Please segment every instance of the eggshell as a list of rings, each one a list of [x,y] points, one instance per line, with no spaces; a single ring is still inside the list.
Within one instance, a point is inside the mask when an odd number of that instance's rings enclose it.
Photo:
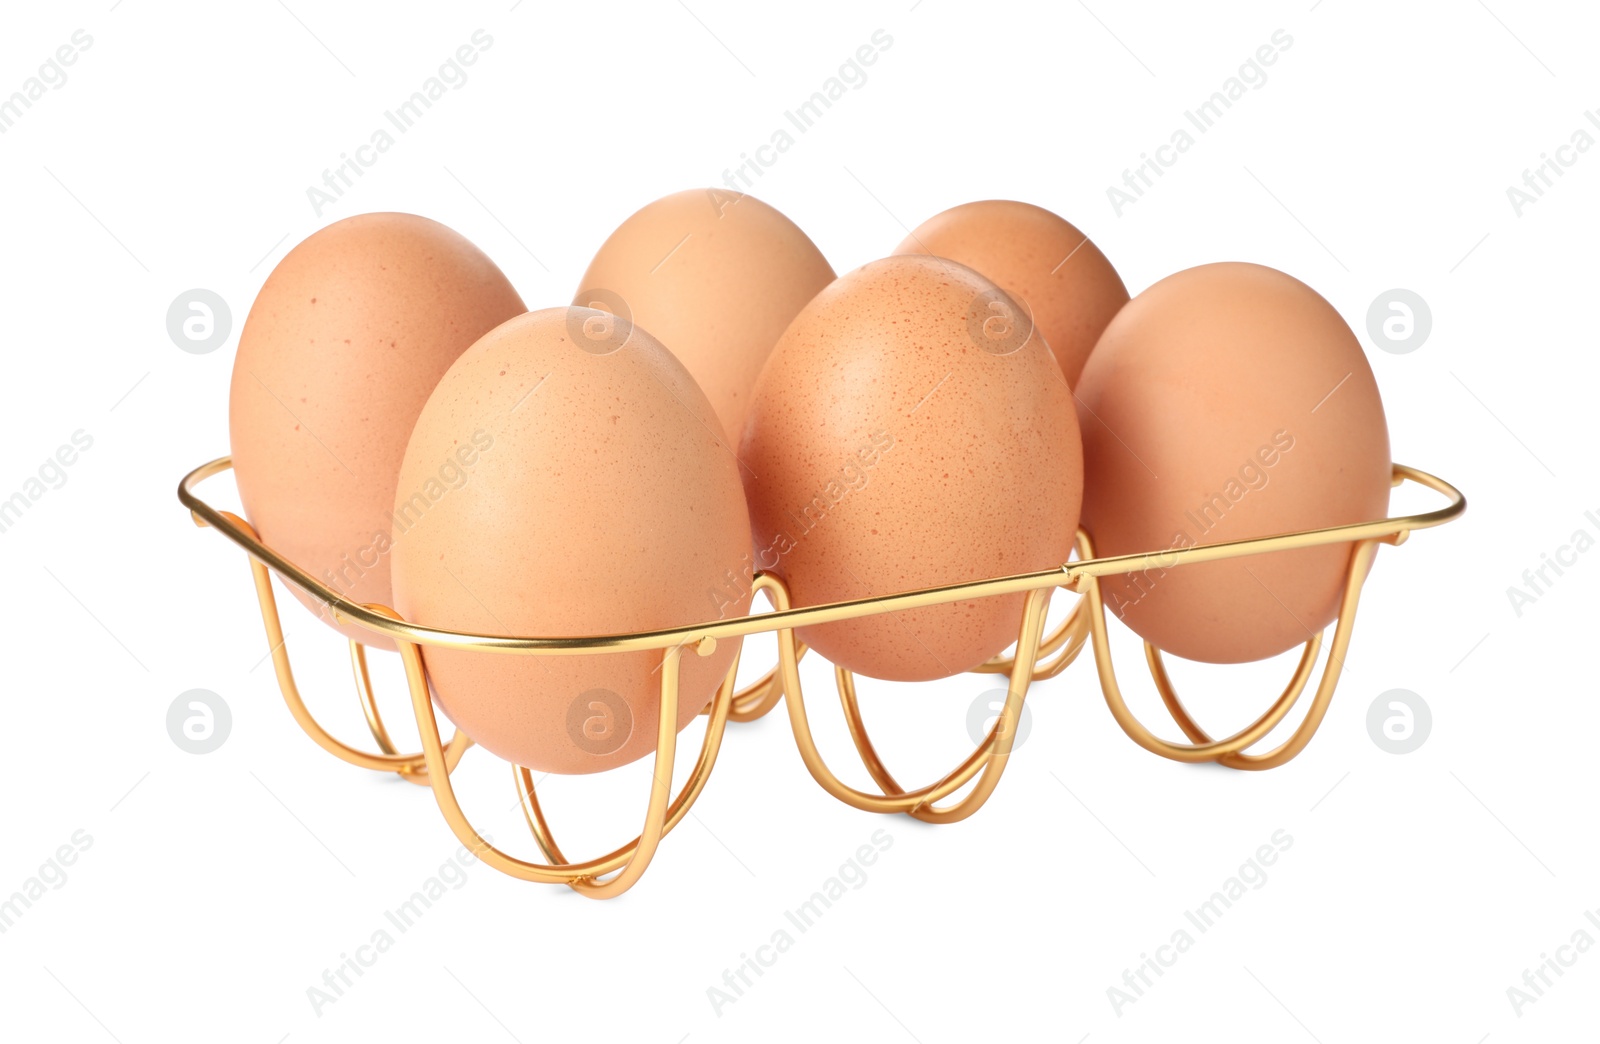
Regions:
[[[393,570],[396,608],[407,620],[477,633],[579,637],[656,629],[742,615],[749,609],[751,573],[748,518],[734,456],[721,441],[712,407],[682,365],[649,334],[613,316],[589,309],[550,308],[517,317],[482,337],[446,373],[418,417],[400,474]],[[451,720],[480,744],[503,758],[540,771],[583,773],[620,765],[655,750],[662,651],[544,656],[509,655],[425,647],[422,653],[439,703]],[[740,643],[723,639],[709,657],[683,650],[677,726],[686,726],[713,695]],[[582,329],[613,323],[617,337],[599,351]]]
[[[773,345],[799,310],[835,276],[832,268],[807,236],[783,214],[754,197],[716,188],[683,191],[653,202],[631,216],[611,234],[592,260],[572,303],[620,314],[655,335],[686,367],[705,392],[724,428],[730,448],[738,445],[752,388]]]
[[[410,214],[376,213],[348,218],[320,230],[291,250],[267,277],[242,330],[230,388],[230,437],[235,476],[246,516],[264,541],[337,592],[359,603],[391,604],[388,555],[398,470],[413,423],[432,388],[451,363],[483,333],[526,308],[495,264],[461,235],[438,223]],[[341,633],[375,647],[392,648],[393,643],[351,624],[335,625]],[[332,624],[325,606],[291,585],[299,600]]]
[[[956,263],[924,255],[882,258],[836,280],[805,307],[780,339],[758,382],[742,449],[759,565],[785,579],[797,605],[811,605],[1050,568],[1066,562],[1073,544],[1082,485],[1080,438],[1070,390],[1040,337],[1031,333],[1017,306],[987,279]],[[969,670],[1016,639],[1023,595],[960,602],[802,629],[800,636],[829,660],[867,676],[898,680],[933,679]]]
[[[1016,201],[990,200],[964,204],[945,211],[922,223],[894,252],[932,254],[952,259],[978,271],[1004,289],[1027,310],[1056,357],[1069,384],[1075,385],[1091,350],[1108,323],[1130,297],[1122,280],[1102,251],[1073,225],[1046,209]]]
[[[1166,278],[1139,295],[1113,320],[1088,362],[1077,390],[1084,429],[1086,481],[1083,518],[1101,556],[1109,556],[1250,538],[1382,518],[1387,510],[1391,470],[1387,428],[1375,378],[1356,338],[1335,309],[1308,286],[1281,272],[1252,264],[1228,263],[1200,266]],[[1140,635],[1168,653],[1194,660],[1228,664],[1264,658],[1300,645],[1335,618],[1351,551],[1348,543],[1220,562],[1149,570],[1101,581],[1107,606]]]

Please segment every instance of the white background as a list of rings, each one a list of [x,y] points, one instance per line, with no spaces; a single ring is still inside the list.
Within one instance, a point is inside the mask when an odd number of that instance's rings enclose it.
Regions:
[[[621,6],[457,2],[447,5],[185,4],[105,0],[8,9],[0,36],[0,95],[13,91],[80,28],[94,44],[0,140],[5,388],[0,493],[9,496],[80,428],[94,445],[1,541],[8,732],[0,897],[23,885],[79,829],[93,845],[0,939],[0,1024],[7,1039],[97,1041],[434,1039],[818,1040],[1173,1040],[1570,1040],[1596,1032],[1600,952],[1583,953],[1540,1001],[1516,1011],[1506,993],[1600,908],[1591,659],[1600,553],[1585,556],[1518,617],[1506,591],[1582,527],[1594,534],[1595,249],[1600,154],[1588,153],[1519,217],[1505,192],[1600,107],[1592,49],[1600,21],[1580,4],[1365,0],[1184,4],[861,3],[774,8],[712,0]],[[868,76],[766,173],[755,191],[806,229],[841,273],[888,252],[922,219],[964,200],[1009,196],[1053,208],[1095,237],[1134,291],[1189,265],[1234,258],[1280,267],[1320,289],[1361,334],[1384,395],[1396,458],[1455,480],[1472,500],[1466,519],[1379,554],[1341,690],[1316,741],[1291,765],[1260,775],[1168,763],[1133,746],[1108,716],[1087,660],[1030,695],[1033,729],[989,806],[965,824],[939,828],[852,811],[826,797],[804,773],[782,714],[731,729],[710,787],[636,890],[610,904],[504,878],[480,865],[320,1015],[306,994],[456,849],[427,792],[336,763],[300,734],[277,695],[243,555],[190,522],[172,494],[184,471],[227,450],[226,395],[239,323],[275,260],[322,224],[359,211],[412,210],[454,226],[496,258],[533,308],[565,303],[603,236],[651,198],[717,182],[880,28],[894,39]],[[971,676],[916,687],[864,684],[865,714],[902,779],[930,779],[963,756],[967,706],[993,683]],[[305,192],[480,27],[494,47],[343,199],[317,216]],[[1105,192],[1280,28],[1294,46],[1149,194],[1118,217]],[[600,853],[637,831],[648,769],[639,764],[601,777],[548,780],[541,790],[567,852]],[[706,994],[880,828],[894,843],[853,890],[734,1004],[716,1010]],[[1107,992],[1280,828],[1294,845],[1140,1000],[1116,1011]],[[340,639],[289,603],[289,642],[312,707],[345,738],[363,735]],[[1291,663],[1177,668],[1177,679],[1214,732],[1249,721],[1272,698]],[[475,750],[457,777],[479,827],[531,858],[505,766]],[[1421,293],[1433,314],[1432,336],[1412,354],[1379,352],[1364,332],[1368,305],[1395,286]],[[166,334],[167,305],[193,286],[222,294],[235,326],[220,351],[187,355]],[[1367,734],[1368,705],[1394,687],[1416,691],[1433,710],[1433,734],[1414,754],[1386,754]],[[196,686],[228,701],[234,730],[220,751],[195,757],[168,739],[167,706]],[[860,786],[823,666],[810,664],[813,715],[826,753]],[[1119,631],[1119,659],[1138,711],[1170,736],[1131,640]],[[380,658],[385,705],[398,724],[409,717],[393,662]]]

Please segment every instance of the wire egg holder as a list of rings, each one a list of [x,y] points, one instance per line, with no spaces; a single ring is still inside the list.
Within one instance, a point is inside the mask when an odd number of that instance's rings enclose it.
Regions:
[[[1116,723],[1142,748],[1180,762],[1214,762],[1235,769],[1270,769],[1291,760],[1307,745],[1327,713],[1350,640],[1360,594],[1379,543],[1399,546],[1412,531],[1442,525],[1465,512],[1465,497],[1453,485],[1429,473],[1394,464],[1393,485],[1409,481],[1444,495],[1450,503],[1430,512],[1287,534],[1096,559],[1091,536],[1079,529],[1076,559],[1054,569],[795,609],[780,578],[758,573],[752,585],[773,603],[769,613],[641,633],[578,637],[521,637],[473,634],[409,623],[387,606],[349,602],[262,542],[246,520],[210,505],[194,491],[201,482],[233,467],[225,456],[193,470],[182,480],[177,494],[197,525],[214,528],[248,554],[278,684],[296,722],[322,749],[351,764],[429,786],[453,834],[491,867],[521,880],[565,885],[590,898],[611,898],[633,887],[648,866],[664,836],[680,823],[709,780],[728,722],[754,720],[783,700],[802,761],[823,789],[848,805],[873,813],[903,813],[930,823],[956,822],[973,814],[991,796],[1006,767],[1030,683],[1059,675],[1086,647],[1092,647],[1102,691]],[[421,657],[419,645],[515,655],[577,655],[660,649],[663,657],[653,779],[643,827],[636,839],[603,856],[575,863],[562,854],[539,803],[530,769],[512,766],[524,818],[547,863],[532,863],[502,852],[477,833],[456,798],[449,776],[473,741],[459,730],[443,741]],[[1165,741],[1148,730],[1127,707],[1113,667],[1099,577],[1334,544],[1353,544],[1329,658],[1309,708],[1291,737],[1268,753],[1247,753],[1282,722],[1309,684],[1325,636],[1320,631],[1307,641],[1293,676],[1275,702],[1253,723],[1221,740],[1211,737],[1184,708],[1155,646],[1145,642],[1146,659],[1160,698],[1189,743]],[[798,665],[808,650],[795,634],[798,628],[974,598],[1025,594],[1015,651],[979,666],[977,672],[1009,675],[1007,699],[987,735],[961,764],[936,782],[907,791],[884,765],[864,727],[852,672],[835,665],[835,679],[850,737],[878,793],[853,788],[834,775],[815,744],[805,706]],[[417,754],[397,752],[374,697],[364,643],[349,640],[356,689],[378,754],[351,747],[327,732],[306,707],[293,676],[269,573],[312,593],[340,623],[351,623],[394,641],[402,659],[422,748]],[[780,661],[758,681],[736,691],[737,654],[715,696],[701,712],[708,720],[697,762],[675,798],[670,791],[677,754],[678,665],[685,649],[708,656],[720,640],[775,631]],[[1071,613],[1049,634],[1044,634],[1046,612],[1057,587],[1081,594]],[[971,791],[949,805],[938,805],[970,783]]]

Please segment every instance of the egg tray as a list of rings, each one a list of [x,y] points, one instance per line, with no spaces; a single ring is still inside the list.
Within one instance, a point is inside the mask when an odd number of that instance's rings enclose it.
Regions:
[[[1412,531],[1442,525],[1465,512],[1465,497],[1452,484],[1423,471],[1395,464],[1392,484],[1415,483],[1447,497],[1447,504],[1430,512],[1272,536],[1096,559],[1090,534],[1077,531],[1077,559],[1052,569],[796,609],[780,578],[758,573],[752,585],[772,602],[772,612],[646,632],[578,637],[520,637],[474,634],[409,623],[387,606],[350,602],[262,542],[248,521],[213,506],[194,492],[200,483],[232,468],[231,457],[221,457],[185,475],[177,494],[198,526],[214,528],[247,553],[279,687],[296,722],[319,746],[345,762],[429,786],[453,834],[491,867],[522,880],[565,885],[591,898],[611,898],[633,887],[647,868],[663,837],[681,822],[709,780],[728,722],[760,718],[783,699],[801,759],[821,788],[852,807],[875,813],[902,813],[930,823],[956,822],[973,814],[991,796],[1005,769],[1030,683],[1058,675],[1091,645],[1102,690],[1111,714],[1131,739],[1146,750],[1180,762],[1214,762],[1234,769],[1269,769],[1293,759],[1307,745],[1327,713],[1350,640],[1360,593],[1380,542],[1399,546]],[[601,857],[573,863],[560,849],[539,804],[531,770],[512,765],[524,816],[546,863],[529,862],[503,852],[477,833],[456,798],[449,776],[473,741],[460,731],[443,741],[419,649],[423,645],[505,655],[576,655],[659,649],[662,657],[656,753],[643,830],[633,841]],[[1188,743],[1165,741],[1148,730],[1129,710],[1114,671],[1099,577],[1348,542],[1352,550],[1328,661],[1303,719],[1287,740],[1264,754],[1247,752],[1280,725],[1310,683],[1324,638],[1321,631],[1308,640],[1293,675],[1275,702],[1255,722],[1223,739],[1212,738],[1184,708],[1156,648],[1145,642],[1146,659],[1158,693]],[[908,791],[885,767],[862,722],[853,674],[837,664],[834,671],[849,734],[877,793],[853,788],[835,776],[816,747],[806,711],[798,666],[808,647],[795,634],[798,628],[974,598],[1025,593],[1015,652],[980,665],[978,672],[1009,675],[1007,700],[987,735],[960,765],[936,782]],[[378,754],[349,746],[326,731],[306,707],[293,675],[269,573],[311,593],[340,621],[393,640],[402,659],[422,748],[419,753],[398,753],[376,704],[363,643],[349,641],[357,690]],[[737,691],[738,655],[703,714],[708,720],[698,759],[675,798],[670,789],[677,757],[678,667],[683,654],[709,655],[721,640],[775,631],[780,662],[752,685]],[[1071,612],[1050,634],[1043,632],[1050,599],[1058,587],[1081,596]],[[971,783],[964,797],[939,805]]]

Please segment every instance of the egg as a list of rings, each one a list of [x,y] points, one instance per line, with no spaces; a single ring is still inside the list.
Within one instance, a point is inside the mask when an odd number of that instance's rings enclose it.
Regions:
[[[1223,263],[1193,268],[1165,278],[1136,297],[1111,323],[1091,356],[1077,388],[1084,431],[1085,487],[1083,521],[1102,557],[1274,535],[1382,518],[1387,511],[1391,473],[1388,433],[1377,385],[1359,342],[1336,310],[1312,289],[1285,273],[1253,264]],[[1134,631],[1163,651],[1192,660],[1228,664],[1267,658],[1307,641],[1336,616],[1352,547],[1347,543],[1195,565],[1151,568],[1100,580],[1107,606]]]
[[[835,280],[803,309],[778,341],[757,385],[741,449],[759,567],[784,579],[797,605],[812,605],[1057,567],[1066,561],[1073,545],[1082,489],[1081,445],[1071,392],[1057,364],[1015,303],[985,277],[944,258],[910,255],[880,259]],[[799,636],[831,661],[863,675],[892,680],[929,680],[968,670],[1001,651],[1018,636],[1023,595],[975,599],[805,628]]]
[[[486,332],[526,308],[497,266],[461,235],[434,221],[410,214],[376,213],[347,218],[317,232],[291,250],[268,275],[242,328],[230,388],[229,425],[235,479],[246,516],[265,542],[342,596],[358,603],[391,604],[389,557],[397,476],[413,423],[437,380],[463,351]],[[393,643],[351,624],[334,624],[341,633],[372,646],[393,649]],[[298,599],[331,624],[326,607],[296,586],[289,587]]]
[[[834,279],[834,271],[810,239],[783,214],[753,196],[715,188],[678,192],[647,205],[623,222],[600,247],[583,277],[573,304],[618,314],[650,332],[680,359],[704,390],[732,447],[738,444],[753,387],[765,360],[786,326],[815,293]]]
[[[710,403],[678,360],[648,333],[615,316],[589,309],[551,308],[517,317],[488,333],[452,364],[422,409],[404,456],[393,510],[398,526],[392,556],[395,609],[409,621],[477,633],[535,636],[584,636],[658,629],[744,615],[750,604],[749,522],[735,457],[721,439]],[[655,750],[662,651],[532,656],[424,647],[423,657],[438,703],[452,722],[495,755],[538,771],[585,773],[621,765]],[[694,646],[682,652],[677,728],[687,725],[714,694],[740,644],[728,638],[705,657]],[[617,337],[601,344],[585,336],[585,328],[610,323]]]
[[[1090,353],[1109,321],[1130,298],[1124,283],[1102,251],[1073,225],[1046,209],[1016,201],[992,200],[963,204],[945,211],[923,223],[894,251],[898,254],[931,254],[952,259],[985,275],[1023,305],[1056,357],[1069,384],[1075,385]]]

